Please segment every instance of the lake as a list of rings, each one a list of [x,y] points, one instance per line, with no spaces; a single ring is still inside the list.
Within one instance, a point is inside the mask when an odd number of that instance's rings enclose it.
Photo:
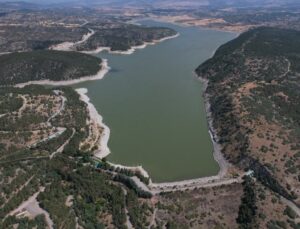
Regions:
[[[97,55],[108,60],[111,70],[102,80],[85,82],[74,86],[88,88],[88,95],[98,111],[103,116],[104,121],[111,131],[109,146],[111,150],[108,160],[114,163],[130,166],[142,165],[154,182],[173,181],[203,177],[217,174],[219,169],[218,164],[214,161],[212,144],[208,131],[206,115],[202,93],[202,85],[193,72],[196,67],[212,56],[213,52],[221,45],[234,38],[237,34],[194,27],[185,27],[153,21],[143,21],[141,24],[171,27],[180,33],[179,37],[139,50],[131,55],[122,55],[103,53]]]

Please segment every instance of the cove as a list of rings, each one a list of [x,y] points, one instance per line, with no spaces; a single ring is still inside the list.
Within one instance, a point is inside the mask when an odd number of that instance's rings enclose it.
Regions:
[[[88,95],[98,111],[103,116],[105,124],[111,129],[109,144],[111,152],[107,159],[114,163],[129,166],[142,165],[154,182],[166,182],[197,178],[217,174],[219,170],[218,164],[213,157],[213,149],[208,130],[206,115],[202,94],[203,90],[201,82],[197,79],[193,73],[196,67],[212,56],[213,52],[221,45],[234,38],[237,34],[227,32],[204,29],[196,27],[185,27],[154,21],[142,21],[142,25],[171,27],[180,33],[179,37],[154,45],[148,46],[144,49],[138,50],[131,55],[123,55],[111,54],[103,52],[96,55],[107,60],[111,70],[102,80],[85,82],[73,86],[76,88],[83,87],[88,89]]]

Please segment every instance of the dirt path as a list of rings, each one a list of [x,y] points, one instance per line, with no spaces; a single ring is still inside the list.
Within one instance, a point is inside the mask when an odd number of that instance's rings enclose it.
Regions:
[[[66,97],[62,96],[60,96],[61,100],[61,105],[59,109],[53,114],[49,117],[47,121],[48,125],[51,125],[50,121],[57,116],[65,109],[65,105],[67,100]],[[58,95],[63,92],[56,90],[54,90],[54,92],[57,96]]]
[[[23,103],[21,107],[18,112],[18,115],[21,116],[23,111],[26,109],[27,101],[26,97],[23,95],[19,96],[23,99]]]
[[[38,215],[42,214],[46,217],[45,218],[48,228],[53,229],[53,222],[50,217],[49,213],[43,209],[39,206],[39,202],[37,201],[37,197],[41,191],[42,192],[43,192],[45,188],[41,186],[40,190],[30,197],[15,209],[9,213],[10,216],[14,215],[18,216],[19,215],[28,215],[32,217],[36,217]]]
[[[56,138],[63,134],[66,130],[66,128],[61,127],[57,127],[57,129],[58,131],[52,134],[45,138],[34,143],[29,146],[28,147],[28,148],[35,147],[37,144],[45,142],[54,138]]]
[[[8,198],[2,206],[0,206],[1,207],[2,207],[10,201],[13,197],[14,196],[18,194],[22,189],[28,185],[30,181],[34,178],[34,175],[30,177],[16,192],[10,193],[13,194],[9,197],[11,198]]]
[[[27,100],[25,96],[23,95],[19,96],[21,97],[23,101],[22,105],[19,109],[17,113],[18,113],[18,114],[20,117],[22,113],[25,109],[27,104]],[[11,113],[9,111],[8,113],[0,114],[0,118],[5,116]]]
[[[243,43],[241,48],[241,52],[244,53],[245,51],[246,46],[253,40],[255,39],[257,35],[255,34],[249,38],[248,39],[248,40]]]
[[[298,206],[291,201],[286,199],[287,198],[285,198],[281,196],[280,199],[280,200],[292,209],[298,216],[297,223],[299,223],[300,221],[300,210]]]
[[[189,190],[196,188],[216,187],[217,186],[228,185],[236,183],[242,183],[243,181],[242,177],[248,173],[245,173],[236,178],[220,178],[217,176],[200,178],[196,179],[186,180],[177,182],[161,183],[151,183],[148,185],[144,184],[137,176],[129,177],[140,189],[153,195],[156,195],[161,193],[170,192]],[[117,173],[112,171],[105,170],[103,170],[109,174],[113,175],[117,175]]]
[[[50,155],[50,160],[58,153],[62,153],[65,147],[70,141],[73,137],[75,133],[76,132],[74,128],[71,130],[73,131],[72,134],[66,142],[62,145],[54,152]]]
[[[165,192],[169,192],[182,191],[197,188],[215,187],[216,186],[228,185],[236,183],[242,183],[242,176],[238,178],[230,178],[212,179],[211,177],[195,179],[193,180],[189,180],[178,182],[154,184],[151,185],[150,188],[152,194],[157,194]]]
[[[285,60],[287,63],[287,68],[286,73],[285,71],[282,75],[278,76],[281,78],[286,77],[289,72],[290,72],[291,67],[291,63],[286,57]]]
[[[156,223],[155,218],[156,220],[156,214],[158,209],[156,208],[155,207],[151,218],[151,220],[148,228],[151,229],[152,227],[156,227],[157,226]]]
[[[90,22],[88,20],[84,19],[83,18],[84,23],[80,25],[82,27],[88,24]]]
[[[126,225],[128,229],[134,229],[134,228],[130,220],[130,217],[129,216],[127,207],[126,202],[127,190],[123,187],[121,187],[122,190],[124,194],[125,198],[124,204],[125,208],[126,220]]]

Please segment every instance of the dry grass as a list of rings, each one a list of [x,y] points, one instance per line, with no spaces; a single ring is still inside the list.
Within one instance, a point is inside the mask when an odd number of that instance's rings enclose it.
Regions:
[[[267,224],[272,220],[274,221],[285,222],[287,226],[288,225],[287,220],[291,220],[284,212],[287,206],[283,203],[277,195],[268,189],[258,183],[257,183],[256,187],[257,199],[257,215],[256,219],[257,227],[260,228],[267,228]]]
[[[184,228],[213,228],[217,227],[226,228],[237,228],[236,219],[240,203],[240,201],[243,191],[241,184],[232,184],[232,185],[201,189],[197,189],[190,191],[170,193],[159,197],[157,205],[158,209],[156,216],[156,222],[161,225],[164,225],[168,222],[173,222],[180,226],[184,226]]]
[[[241,100],[242,98],[254,96],[254,89],[258,88],[260,84],[254,82],[243,84],[232,97],[235,110],[234,112],[240,121],[241,126],[252,131],[247,134],[249,141],[248,154],[259,161],[262,164],[267,166],[274,176],[284,187],[293,192],[298,196],[300,196],[300,185],[298,175],[299,169],[293,173],[290,171],[291,167],[296,167],[300,165],[299,159],[295,159],[291,160],[298,151],[293,149],[293,144],[297,143],[297,139],[293,137],[290,130],[284,127],[281,123],[276,120],[267,120],[262,116],[256,116],[250,115]],[[278,95],[284,97],[287,102],[288,98],[283,92]],[[299,203],[299,197],[296,201]]]

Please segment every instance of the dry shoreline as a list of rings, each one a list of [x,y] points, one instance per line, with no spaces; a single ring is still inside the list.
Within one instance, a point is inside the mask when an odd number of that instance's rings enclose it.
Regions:
[[[81,100],[85,102],[87,105],[90,116],[90,119],[92,119],[93,123],[97,123],[99,126],[104,128],[101,139],[98,144],[98,150],[94,151],[94,156],[99,159],[102,159],[106,157],[111,153],[108,145],[110,130],[103,122],[103,117],[99,114],[94,106],[90,101],[89,97],[86,94],[88,89],[82,88],[76,90],[80,96]],[[103,59],[101,64],[102,66],[101,70],[95,75],[93,76],[82,77],[78,79],[62,81],[41,80],[37,81],[31,81],[24,83],[16,84],[15,87],[19,87],[21,88],[31,84],[46,85],[60,86],[65,85],[71,85],[86,81],[95,80],[101,80],[110,69],[107,63],[107,59]],[[149,45],[154,45],[161,42],[178,37],[179,33],[175,35],[171,36],[150,42],[146,42],[140,46],[132,46],[129,50],[125,51],[110,51],[110,47],[103,47],[96,49],[98,50],[83,52],[89,54],[97,53],[101,51],[106,50],[113,54],[124,54],[129,55],[133,53],[138,49],[142,49],[147,47]],[[150,177],[146,170],[141,166],[126,166],[117,164],[109,163],[116,168],[122,168],[141,173],[144,177],[149,178],[151,184]],[[86,41],[91,35],[85,34],[82,40],[73,44],[83,43],[84,38]],[[69,47],[58,46],[64,48],[59,50],[65,50]],[[51,49],[55,49],[53,46]]]
[[[205,92],[207,88],[208,84],[208,80],[200,77],[198,77],[201,82],[203,83],[204,93],[204,99],[207,116],[208,125],[209,129],[209,133],[212,141],[214,150],[213,154],[214,158],[219,165],[220,169],[218,175],[222,177],[226,176],[228,168],[230,165],[224,157],[221,151],[222,151],[222,147],[218,142],[219,140],[215,130],[213,126],[213,120],[211,110],[211,105],[209,101],[209,95]]]
[[[101,140],[98,146],[99,150],[94,153],[94,156],[99,159],[102,159],[106,157],[111,153],[108,147],[108,144],[110,132],[109,128],[103,123],[103,119],[101,115],[97,111],[93,104],[89,103],[89,98],[86,94],[88,89],[77,89],[76,91],[79,93],[81,98],[88,106],[90,117],[92,119],[102,127],[104,128],[102,139],[104,136],[104,141]],[[144,42],[144,44],[139,46],[132,46],[129,50],[125,51],[111,51],[111,47],[100,47],[93,51],[82,51],[82,53],[91,54],[96,54],[100,52],[105,50],[112,54],[119,54],[130,55],[134,53],[138,49],[143,49],[150,45],[154,45],[161,42],[178,37],[180,33],[176,33],[178,34],[149,42]],[[141,166],[126,166],[118,164],[108,163],[112,166],[116,168],[121,168],[130,170],[135,172],[137,171],[141,173],[144,177],[149,178],[150,183],[152,183],[151,179],[147,171]]]
[[[218,143],[218,139],[212,125],[212,118],[211,116],[209,99],[208,95],[204,93],[205,105],[209,128],[209,132],[213,145],[213,155],[220,168],[219,173],[213,176],[199,178],[180,181],[159,183],[152,183],[151,178],[150,180],[149,185],[150,190],[154,192],[165,189],[171,191],[183,187],[195,185],[204,185],[215,182],[225,182],[229,179],[224,177],[226,177],[229,164],[227,162],[224,158],[221,152],[221,147]],[[110,130],[103,122],[103,117],[99,114],[94,105],[90,102],[90,98],[86,95],[88,91],[85,88],[75,89],[80,96],[80,99],[86,103],[90,117],[90,119],[104,129],[98,145],[98,149],[93,153],[96,158],[102,159],[106,157],[111,153],[108,145]],[[34,81],[15,85],[18,87],[23,87],[31,84],[54,85],[70,85],[85,81],[102,79],[109,70],[107,60],[103,60],[101,70],[94,76],[83,77],[78,79],[66,81],[52,81],[48,80]],[[104,50],[114,54],[122,54],[129,55],[133,53],[138,49],[142,49],[150,45],[154,45],[160,42],[180,36],[178,32],[176,35],[163,38],[159,40],[155,40],[152,42],[145,42],[143,45],[131,47],[128,51],[111,51],[111,48],[107,47],[99,47],[98,49],[91,51],[83,51],[83,53],[91,54],[100,52]],[[134,171],[139,171],[144,176],[148,178],[150,177],[146,170],[141,166],[126,166],[110,163],[113,166],[117,168],[122,168]],[[207,86],[208,80],[200,78],[205,92]]]
[[[90,98],[87,95],[88,90],[85,88],[80,88],[75,91],[80,95],[80,99],[87,104],[87,107],[90,118],[90,123],[94,123],[97,124],[104,129],[99,142],[98,143],[98,148],[99,149],[94,152],[94,156],[99,159],[102,159],[108,156],[111,152],[108,146],[108,143],[110,135],[110,130],[108,126],[104,124],[103,119],[103,117],[99,114],[94,105],[90,102]],[[144,170],[142,166],[134,166],[134,167],[115,164],[108,162],[110,165],[116,168],[121,168],[130,170],[134,171],[138,171],[145,177],[149,178],[149,175],[146,170]]]
[[[209,129],[209,133],[213,144],[213,154],[215,161],[219,164],[220,169],[217,175],[186,180],[180,181],[171,182],[153,183],[149,175],[145,169],[141,166],[126,166],[118,164],[108,163],[116,168],[122,168],[127,169],[133,171],[139,171],[144,177],[150,178],[149,185],[149,189],[153,194],[162,192],[186,189],[190,187],[195,187],[210,185],[214,185],[214,183],[229,184],[235,182],[239,182],[239,179],[226,177],[229,165],[230,164],[226,161],[221,152],[221,146],[218,142],[218,138],[212,124],[213,124],[212,116],[211,115],[209,99],[208,95],[204,93],[205,105],[206,110]],[[102,118],[97,111],[93,104],[90,103],[87,94],[86,96],[87,90],[85,89],[77,89],[76,91],[81,95],[81,99],[88,104],[90,118],[95,120],[100,126],[104,127],[105,130],[102,138],[105,139],[100,143],[99,148],[100,150],[95,152],[95,157],[101,159],[102,159],[110,154],[107,144],[109,139],[109,129],[103,122]],[[203,84],[203,90],[205,93],[206,87],[207,89],[208,80],[201,78],[199,78]]]
[[[221,151],[222,147],[218,142],[218,137],[214,128],[213,127],[213,121],[211,112],[210,107],[209,99],[209,95],[205,93],[206,89],[208,85],[208,80],[200,77],[197,74],[197,78],[202,82],[203,86],[203,93],[206,111],[207,115],[207,119],[209,130],[209,132],[213,146],[213,155],[214,159],[218,164],[220,169],[217,175],[199,178],[180,181],[171,182],[155,183],[150,183],[150,188],[154,191],[158,192],[166,191],[176,190],[181,187],[186,188],[184,187],[191,186],[204,185],[210,183],[224,181],[229,180],[231,179],[226,178],[227,172],[230,165],[223,156]]]
[[[150,179],[149,188],[154,192],[168,191],[177,190],[181,188],[185,188],[188,186],[194,186],[192,187],[208,184],[215,182],[226,182],[231,180],[226,177],[230,164],[226,160],[221,152],[222,148],[218,141],[218,137],[214,128],[213,127],[213,120],[210,108],[209,96],[206,91],[208,84],[208,80],[204,78],[198,76],[194,70],[195,77],[201,81],[203,89],[203,94],[205,109],[207,116],[207,120],[208,124],[209,132],[213,146],[213,156],[215,161],[217,162],[220,169],[217,175],[198,178],[172,182],[152,183]],[[212,53],[210,57],[211,59],[219,48],[216,48]]]
[[[95,54],[99,53],[103,51],[106,51],[111,54],[116,54],[129,55],[133,54],[136,50],[140,49],[144,49],[145,48],[149,45],[154,45],[158,43],[160,43],[164,41],[178,37],[180,35],[178,32],[177,34],[163,38],[158,40],[154,40],[151,42],[145,42],[141,45],[135,46],[133,46],[129,49],[125,51],[113,51],[112,52],[111,47],[98,47],[97,49],[89,51],[79,51],[86,54]]]
[[[87,54],[95,54],[99,53],[103,51],[106,51],[111,54],[120,54],[129,55],[133,54],[136,50],[145,48],[149,45],[154,45],[163,41],[175,38],[179,36],[179,32],[177,34],[159,39],[158,40],[154,40],[150,42],[145,42],[141,45],[135,46],[131,46],[131,48],[125,51],[120,51],[116,50],[112,52],[111,47],[99,47],[94,50],[80,51],[79,52]],[[95,34],[95,31],[89,28],[88,27],[89,33],[85,34],[80,41],[76,42],[63,42],[63,43],[52,46],[49,48],[50,50],[67,51],[74,51],[73,48],[85,42],[92,36]]]
[[[100,141],[98,143],[98,148],[99,149],[94,152],[95,157],[102,159],[110,154],[110,150],[108,146],[109,137],[110,133],[110,129],[103,122],[103,117],[99,114],[94,105],[90,102],[90,98],[86,95],[88,91],[86,88],[80,88],[75,91],[80,95],[80,99],[87,104],[87,108],[89,113],[90,119],[90,123],[92,122],[98,125],[104,129],[101,135]]]
[[[101,68],[100,69],[96,75],[81,77],[77,79],[68,80],[62,81],[41,80],[33,81],[29,81],[25,83],[16,84],[15,87],[23,88],[24,87],[28,85],[34,84],[39,85],[47,85],[60,86],[64,86],[71,85],[87,81],[99,80],[103,78],[110,69],[110,68],[108,65],[107,59],[102,59],[102,63],[100,64]]]

